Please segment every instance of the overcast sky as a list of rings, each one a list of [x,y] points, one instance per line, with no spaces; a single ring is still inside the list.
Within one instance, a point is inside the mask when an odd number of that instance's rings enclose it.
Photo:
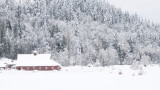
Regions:
[[[138,15],[143,17],[147,19],[155,22],[160,23],[160,0],[108,0],[108,2],[116,7],[120,8],[124,11],[129,11],[131,13],[137,13]]]

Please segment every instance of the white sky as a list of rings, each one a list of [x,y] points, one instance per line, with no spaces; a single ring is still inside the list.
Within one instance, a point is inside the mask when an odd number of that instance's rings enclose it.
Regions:
[[[124,11],[128,11],[133,14],[133,13],[137,13],[139,16],[143,16],[142,17],[147,19],[148,20],[153,21],[159,23],[160,23],[160,0],[108,0],[108,2],[116,7],[121,8],[123,12]]]

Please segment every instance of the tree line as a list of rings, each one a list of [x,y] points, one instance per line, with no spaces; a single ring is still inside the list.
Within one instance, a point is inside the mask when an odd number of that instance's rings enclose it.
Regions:
[[[122,10],[111,5],[107,2],[100,0],[4,0],[0,2],[0,57],[4,57],[12,59],[16,59],[18,54],[29,54],[36,49],[40,53],[51,53],[53,59],[65,66],[74,65],[86,65],[91,64],[103,66],[114,65],[121,64],[119,65],[127,64],[131,64],[135,61],[138,61],[142,63],[150,62],[151,63],[159,63],[160,53],[159,49],[160,45],[160,29],[159,24],[153,23],[140,17],[136,14],[132,15],[127,12],[122,12]]]

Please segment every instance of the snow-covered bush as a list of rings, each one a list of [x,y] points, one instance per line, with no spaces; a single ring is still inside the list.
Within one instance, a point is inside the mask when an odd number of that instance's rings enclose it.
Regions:
[[[132,64],[130,68],[134,70],[138,70],[139,68],[139,61],[134,60],[132,63]]]
[[[120,72],[117,74],[122,75],[123,74],[122,71],[118,71]]]
[[[94,67],[94,65],[90,64],[88,64],[87,67]]]
[[[140,63],[146,67],[149,63],[150,64],[151,61],[149,56],[147,55],[143,55],[141,58],[141,62]]]
[[[144,74],[143,67],[141,65],[139,69],[138,75],[143,75]]]
[[[100,60],[96,60],[95,64],[93,65],[97,67],[102,65],[100,63],[99,61]]]

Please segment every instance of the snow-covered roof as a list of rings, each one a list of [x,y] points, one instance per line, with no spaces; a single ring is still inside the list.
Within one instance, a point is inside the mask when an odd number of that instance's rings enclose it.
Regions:
[[[14,65],[16,64],[16,61],[14,60],[9,59],[5,58],[1,58],[0,61],[0,67],[7,67],[5,66],[10,64],[11,66],[11,64]]]
[[[0,61],[0,67],[6,67],[6,63],[5,65],[4,63]]]
[[[36,56],[33,54],[18,54],[17,62],[16,66],[52,66],[61,65],[56,62],[50,59],[51,55],[52,54],[37,54]]]
[[[37,51],[33,51],[33,53],[37,53]]]

